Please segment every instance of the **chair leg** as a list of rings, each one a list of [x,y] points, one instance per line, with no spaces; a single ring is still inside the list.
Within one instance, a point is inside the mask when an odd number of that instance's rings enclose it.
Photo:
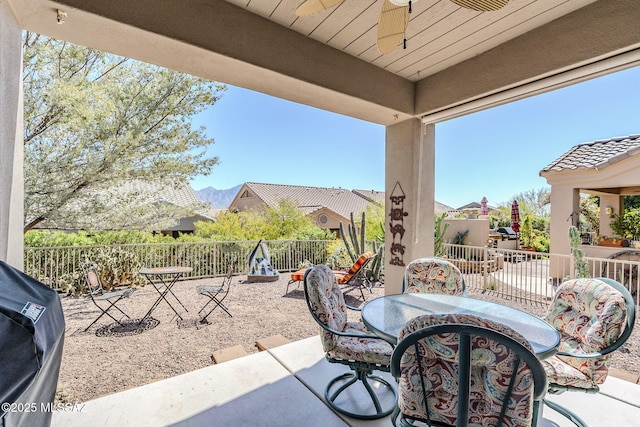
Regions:
[[[197,313],[199,314],[208,306],[210,302],[214,302],[215,304],[213,308],[204,316],[201,318],[201,322],[206,322],[207,317],[218,307],[219,307],[223,310],[231,317],[233,317],[229,310],[222,302],[223,301],[219,301],[215,298],[210,298],[212,299],[205,304],[205,306]]]
[[[544,403],[550,408],[556,411],[570,420],[574,424],[579,427],[588,427],[588,424],[577,415],[570,410],[554,402],[544,399]]]
[[[349,372],[337,377],[330,381],[325,390],[325,398],[330,406],[338,412],[351,417],[359,419],[375,419],[382,418],[390,414],[396,406],[397,397],[397,393],[394,387],[387,381],[384,378],[371,374],[371,371],[357,369],[353,372]],[[346,409],[335,402],[341,393],[359,381],[361,381],[366,389],[373,404],[373,410],[370,414],[355,413]],[[392,404],[387,408],[383,408],[378,395],[370,383],[370,380],[378,383],[377,389],[385,393],[389,390],[393,395]],[[346,382],[331,393],[332,386],[341,381]]]
[[[99,308],[102,312],[84,331],[86,332],[89,329],[103,316],[106,315],[109,317],[121,326],[123,325],[119,320],[112,316],[108,311],[114,308],[124,315],[126,318],[130,319],[130,317],[119,308],[115,304],[124,297],[119,297],[118,299],[112,302],[109,302],[109,306],[105,309],[103,308],[94,301],[94,305]]]

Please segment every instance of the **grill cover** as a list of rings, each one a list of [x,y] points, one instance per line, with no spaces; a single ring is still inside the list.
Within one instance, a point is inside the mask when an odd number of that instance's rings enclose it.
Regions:
[[[52,414],[51,410],[57,385],[62,355],[65,324],[61,303],[57,292],[0,260],[0,401],[3,405],[0,414],[2,426],[49,426]],[[13,404],[6,410],[6,403]]]

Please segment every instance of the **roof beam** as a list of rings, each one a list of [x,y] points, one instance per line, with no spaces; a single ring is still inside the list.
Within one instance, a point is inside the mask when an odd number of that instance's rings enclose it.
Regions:
[[[607,0],[597,1],[477,56],[419,81],[417,85],[416,106],[415,111],[417,116],[432,115],[441,120],[448,119],[482,109],[491,107],[598,76],[613,71],[637,65],[639,55],[623,55],[635,51],[640,45],[640,9],[636,0]],[[616,57],[626,59],[626,63],[618,61],[611,65],[605,60]],[[547,80],[532,89],[530,84],[543,81]],[[518,93],[508,92],[518,87]],[[578,76],[573,71],[582,69]],[[585,66],[599,64],[589,69]],[[557,75],[557,79],[548,79]]]
[[[20,14],[25,28],[33,31],[211,79],[251,89],[293,101],[382,124],[389,124],[398,119],[402,120],[413,115],[415,84],[391,73],[222,0],[193,1],[173,0],[60,0],[55,3],[42,0],[28,0],[28,6],[21,0],[12,2],[16,9],[30,7],[35,10]],[[55,8],[64,8],[68,15],[64,25],[55,25]]]

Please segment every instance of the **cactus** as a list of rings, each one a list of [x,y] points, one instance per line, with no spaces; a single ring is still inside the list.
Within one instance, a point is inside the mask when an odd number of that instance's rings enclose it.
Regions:
[[[569,239],[571,248],[571,252],[574,259],[574,270],[576,278],[591,278],[588,268],[588,264],[584,258],[584,252],[579,248],[580,242],[580,234],[578,230],[575,226],[569,226]]]
[[[360,235],[358,239],[358,230],[355,223],[353,213],[350,214],[350,222],[348,225],[348,234],[350,239],[350,243],[347,239],[342,222],[340,224],[340,232],[352,262],[355,262],[360,255],[364,252],[365,244],[365,221],[366,219],[365,212],[362,212]]]
[[[448,223],[443,224],[443,219],[448,215],[444,212],[443,214],[435,216],[435,220],[434,249],[434,256],[438,257],[442,257],[446,255],[446,249],[444,246],[444,236],[449,225]]]

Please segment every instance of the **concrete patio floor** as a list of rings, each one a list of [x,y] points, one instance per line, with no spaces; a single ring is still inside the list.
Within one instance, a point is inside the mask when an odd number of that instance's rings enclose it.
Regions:
[[[335,413],[324,403],[324,387],[330,379],[348,370],[345,366],[328,363],[324,358],[319,337],[315,336],[261,352],[132,389],[99,398],[53,414],[52,427],[106,426],[227,426],[287,426],[291,425],[320,426],[391,426],[390,417],[370,421],[358,420]],[[567,393],[549,398],[571,409],[593,427],[614,426],[619,427],[636,426],[640,417],[640,386],[614,377],[609,377],[598,395]],[[565,418],[545,406],[543,425],[564,427],[573,425]]]

